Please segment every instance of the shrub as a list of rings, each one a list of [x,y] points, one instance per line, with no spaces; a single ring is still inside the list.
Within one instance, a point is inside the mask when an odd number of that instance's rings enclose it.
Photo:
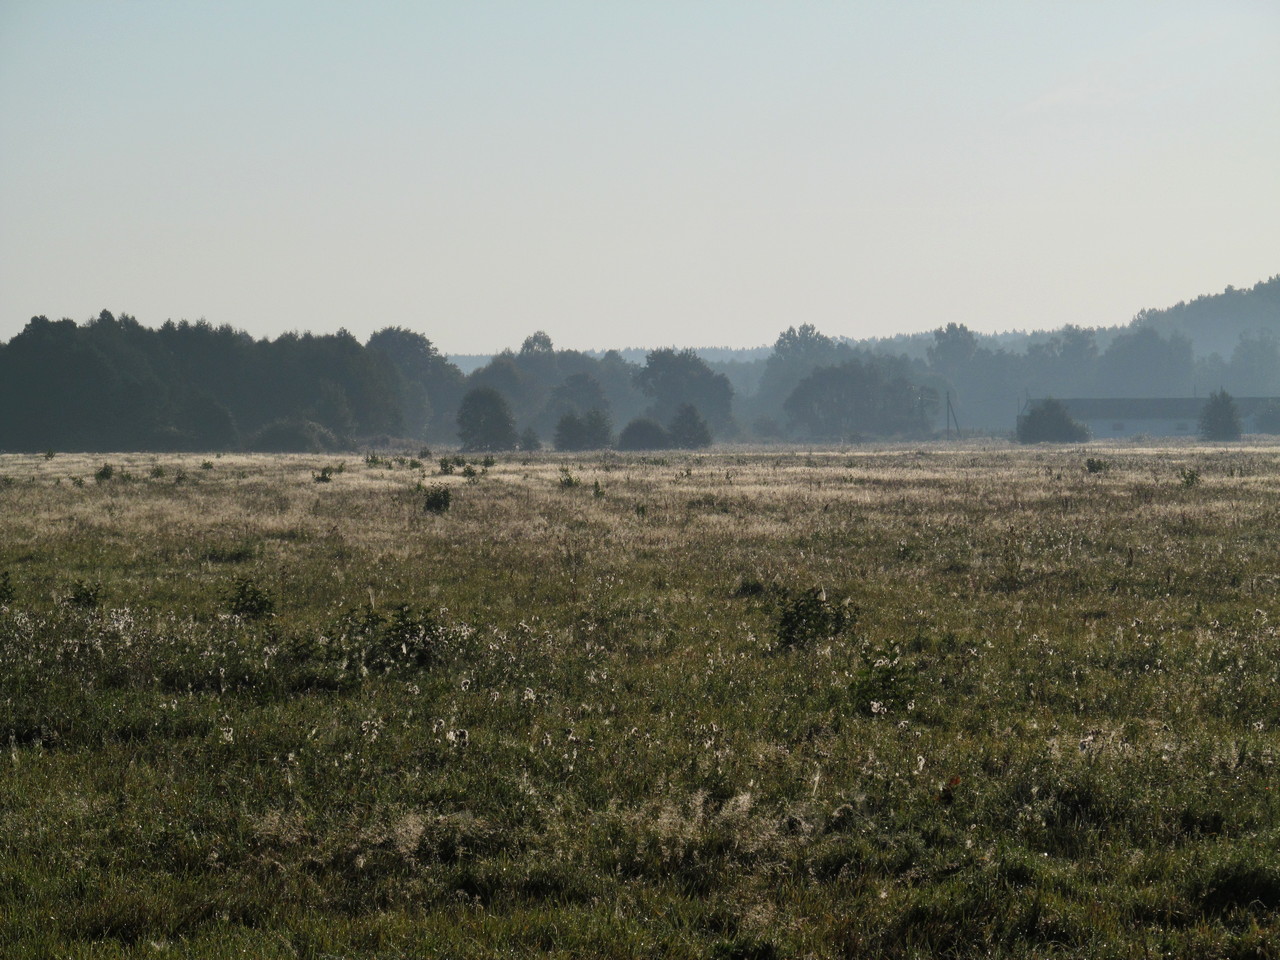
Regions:
[[[115,469],[113,465],[109,463],[105,463],[94,473],[94,478],[96,482],[101,483],[109,482],[115,476]]]
[[[451,488],[444,484],[434,484],[422,489],[422,507],[424,512],[442,514],[450,508],[452,497]]]
[[[266,590],[260,587],[250,577],[238,577],[233,580],[232,585],[225,598],[229,613],[246,620],[259,620],[274,616],[275,601]]]
[[[1111,466],[1110,462],[1100,459],[1091,457],[1086,459],[1085,468],[1089,474],[1099,474],[1104,473],[1110,470]]]
[[[1063,404],[1056,400],[1049,398],[1035,404],[1028,413],[1018,419],[1016,435],[1019,443],[1068,443],[1083,442],[1089,438],[1088,429],[1082,424],[1071,418]]]
[[[103,592],[103,585],[99,582],[94,582],[79,580],[74,580],[66,599],[67,603],[73,606],[85,608],[92,608],[101,604]]]
[[[857,609],[847,599],[837,602],[830,600],[825,590],[815,587],[790,599],[785,605],[779,617],[777,628],[778,645],[784,649],[802,648],[824,640],[835,639],[853,627],[857,616]]]
[[[442,475],[451,475],[454,471],[454,464],[450,457],[442,457],[439,461],[439,473]]]
[[[1212,441],[1232,441],[1240,439],[1242,432],[1241,420],[1233,399],[1224,389],[1211,394],[1202,410],[1199,423],[1199,432],[1202,439]]]
[[[346,449],[350,444],[319,423],[303,420],[280,419],[267,424],[251,437],[246,448],[256,452],[324,453]]]
[[[657,422],[649,418],[638,418],[628,423],[619,436],[617,445],[619,450],[630,451],[637,451],[666,449],[671,446],[671,441],[665,429]]]

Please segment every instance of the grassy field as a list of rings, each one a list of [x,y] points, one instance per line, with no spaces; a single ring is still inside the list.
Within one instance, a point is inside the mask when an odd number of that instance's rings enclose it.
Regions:
[[[1280,957],[1280,447],[1014,449],[995,446],[633,458],[502,457],[490,465],[307,457],[0,456],[0,934],[3,957],[904,957]]]

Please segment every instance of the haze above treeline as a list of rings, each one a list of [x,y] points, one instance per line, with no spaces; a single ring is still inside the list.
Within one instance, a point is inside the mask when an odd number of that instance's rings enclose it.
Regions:
[[[530,331],[523,341],[492,357],[445,357],[431,343],[438,331],[408,329],[390,322],[362,344],[351,334],[292,333],[261,341],[229,325],[167,321],[156,329],[107,310],[85,323],[36,317],[0,350],[0,450],[340,450],[413,444],[468,444],[475,449],[598,448],[625,441],[626,429],[640,422],[651,445],[698,445],[699,440],[742,441],[928,438],[946,427],[946,406],[965,430],[1007,435],[1024,400],[1039,397],[1192,397],[1223,389],[1237,396],[1280,396],[1280,278],[1279,274],[1248,289],[1228,289],[1165,308],[1144,310],[1123,326],[985,335],[948,322],[928,333],[855,341],[803,323],[781,330],[773,345],[754,349],[668,347],[562,351],[546,331]],[[466,419],[478,409],[479,398],[498,409],[499,433],[469,433]]]

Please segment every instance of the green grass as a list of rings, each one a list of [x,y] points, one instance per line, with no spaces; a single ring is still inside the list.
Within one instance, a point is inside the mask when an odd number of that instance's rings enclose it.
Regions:
[[[1248,957],[1280,955],[1280,630],[1280,450],[1270,447],[1147,449],[1096,446],[1085,449],[946,448],[653,458],[543,456],[438,476],[386,458],[329,471],[313,457],[159,458],[115,455],[110,478],[95,483],[103,458],[0,456],[0,573],[8,572],[0,623],[0,955],[18,957],[637,957]],[[448,508],[424,510],[423,489],[448,484]]]

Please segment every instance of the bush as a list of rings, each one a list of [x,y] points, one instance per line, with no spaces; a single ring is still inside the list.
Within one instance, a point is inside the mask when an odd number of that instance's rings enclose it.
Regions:
[[[1211,394],[1202,411],[1199,423],[1199,432],[1202,439],[1210,441],[1232,441],[1240,439],[1242,432],[1241,419],[1233,399],[1224,389]]]
[[[667,449],[671,447],[671,440],[665,429],[657,422],[649,418],[638,418],[628,423],[619,436],[617,445],[619,450],[630,451],[637,451]]]
[[[94,475],[95,481],[99,483],[109,482],[114,477],[115,469],[113,465],[109,463],[104,463]]]
[[[250,577],[238,577],[233,580],[232,586],[225,597],[228,613],[246,620],[259,620],[274,616],[275,601],[266,590],[258,586]]]
[[[84,608],[98,607],[102,601],[103,585],[99,582],[92,582],[80,580],[75,580],[72,585],[66,600],[69,605]]]
[[[327,428],[313,421],[282,419],[267,424],[252,436],[247,445],[247,449],[256,452],[314,453],[333,452],[348,448],[350,444]]]
[[[1084,425],[1071,418],[1063,404],[1056,400],[1050,398],[1037,402],[1026,415],[1019,418],[1017,426],[1017,440],[1024,444],[1044,442],[1057,443],[1073,443],[1086,441],[1089,437],[1089,431]]]
[[[451,505],[452,495],[450,487],[444,484],[434,484],[423,489],[422,496],[422,507],[424,512],[441,514],[447,511]]]
[[[781,612],[777,626],[778,645],[783,649],[803,648],[822,641],[835,639],[853,627],[857,616],[857,609],[846,599],[836,603],[828,598],[825,590],[814,588],[790,599]]]

